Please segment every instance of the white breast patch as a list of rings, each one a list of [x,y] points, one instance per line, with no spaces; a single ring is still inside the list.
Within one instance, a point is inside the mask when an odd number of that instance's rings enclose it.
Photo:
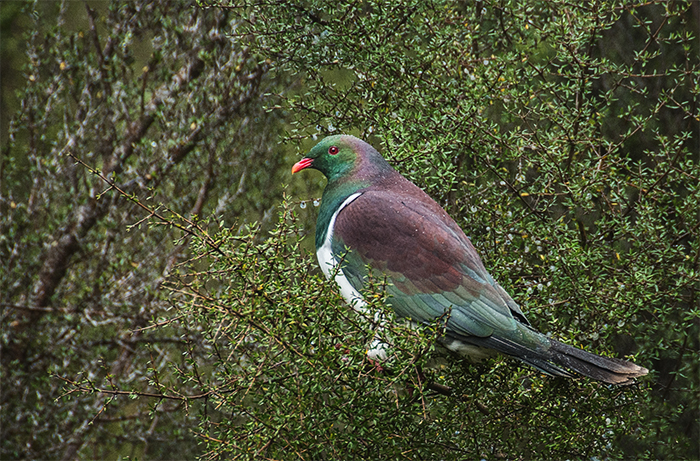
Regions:
[[[338,261],[334,256],[332,252],[332,238],[336,219],[341,210],[362,194],[358,192],[348,197],[340,206],[331,218],[323,244],[316,252],[318,261],[322,271],[328,280],[335,273],[334,281],[339,285],[342,296],[351,307],[357,311],[364,313],[366,304],[362,298],[361,294],[351,285],[341,268],[336,268]]]
[[[316,252],[319,264],[326,278],[329,280],[334,273],[334,281],[338,284],[341,294],[347,303],[356,311],[363,314],[369,314],[366,308],[366,303],[359,292],[352,286],[340,267],[337,267],[339,262],[334,256],[332,252],[332,238],[336,219],[340,211],[362,194],[358,192],[348,197],[340,206],[331,218],[323,244]],[[367,350],[367,355],[370,359],[377,360],[386,360],[387,356],[388,346],[379,339],[379,332],[383,330],[382,326],[384,323],[380,312],[374,312],[374,321],[377,326],[377,334]]]

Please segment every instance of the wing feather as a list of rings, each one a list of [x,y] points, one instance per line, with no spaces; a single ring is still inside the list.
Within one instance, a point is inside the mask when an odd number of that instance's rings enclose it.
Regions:
[[[386,276],[391,285],[388,290],[391,297],[390,302],[399,317],[407,317],[419,323],[430,322],[451,309],[451,314],[447,325],[448,333],[465,337],[471,336],[486,337],[494,333],[518,330],[518,323],[528,323],[517,305],[486,271],[474,247],[454,221],[431,199],[416,188],[423,196],[416,194],[398,194],[394,191],[375,190],[369,189],[342,210],[337,217],[333,238],[333,253],[349,250],[343,261],[343,271],[356,289],[361,290],[367,273],[367,265]]]

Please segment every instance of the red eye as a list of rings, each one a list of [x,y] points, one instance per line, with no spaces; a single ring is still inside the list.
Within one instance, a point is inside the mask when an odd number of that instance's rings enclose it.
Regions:
[[[328,153],[331,155],[335,155],[338,154],[339,150],[337,146],[332,146],[328,149]]]

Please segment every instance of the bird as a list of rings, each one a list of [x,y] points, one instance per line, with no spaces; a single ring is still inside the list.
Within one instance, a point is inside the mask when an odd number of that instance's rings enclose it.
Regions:
[[[600,356],[552,339],[534,328],[513,298],[489,274],[471,241],[443,208],[421,189],[399,173],[369,144],[351,135],[332,135],[324,138],[292,167],[292,175],[308,168],[320,171],[327,179],[318,214],[315,237],[316,256],[321,269],[327,279],[334,279],[344,300],[357,311],[364,312],[367,304],[361,294],[371,274],[382,276],[386,282],[387,300],[397,319],[404,319],[416,325],[427,325],[446,318],[439,341],[444,348],[463,356],[480,359],[501,353],[515,358],[548,375],[571,378],[582,375],[607,384],[628,385],[648,373],[647,369],[625,360]],[[385,345],[375,339],[370,350],[380,359],[386,356]]]

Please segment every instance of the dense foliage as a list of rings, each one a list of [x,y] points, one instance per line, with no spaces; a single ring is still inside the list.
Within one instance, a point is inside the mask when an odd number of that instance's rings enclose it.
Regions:
[[[309,0],[295,3],[263,2],[200,3],[199,7],[117,2],[100,13],[88,7],[83,27],[64,21],[75,6],[66,2],[53,25],[36,4],[21,108],[13,120],[0,171],[3,352],[2,457],[202,457],[206,459],[460,459],[699,458],[700,278],[700,8],[696,2],[629,3],[358,1]],[[504,357],[475,365],[435,351],[436,328],[413,330],[399,323],[385,332],[393,355],[380,369],[363,354],[374,334],[371,321],[345,307],[334,286],[323,280],[311,253],[315,200],[324,181],[307,172],[282,196],[290,162],[276,142],[308,149],[318,137],[343,131],[368,139],[403,173],[441,203],[469,235],[494,277],[512,294],[537,328],[592,352],[628,358],[651,370],[635,387],[616,388],[589,381],[552,379]],[[374,309],[383,310],[382,280],[374,280],[366,294]],[[277,221],[270,209],[281,202]]]

